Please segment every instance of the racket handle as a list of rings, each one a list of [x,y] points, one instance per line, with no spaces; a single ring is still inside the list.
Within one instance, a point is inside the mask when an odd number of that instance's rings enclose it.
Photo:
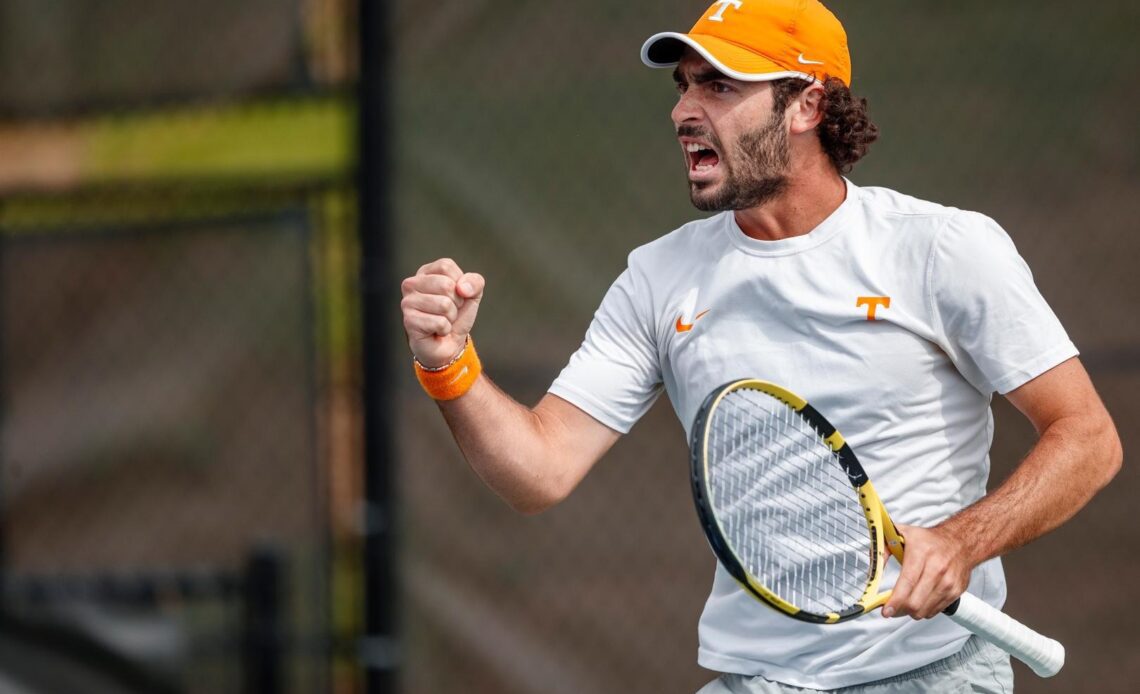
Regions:
[[[969,593],[964,593],[944,611],[955,622],[1022,661],[1041,677],[1051,677],[1061,670],[1065,659],[1065,649],[1059,642],[1040,634]]]

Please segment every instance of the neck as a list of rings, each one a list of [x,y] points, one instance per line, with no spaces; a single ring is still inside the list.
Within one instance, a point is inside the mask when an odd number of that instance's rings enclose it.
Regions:
[[[788,187],[777,197],[757,207],[734,211],[735,219],[740,228],[747,236],[760,240],[778,240],[807,234],[819,225],[843,203],[846,197],[846,185],[841,176],[830,166],[824,166],[808,171],[799,171],[789,177]]]

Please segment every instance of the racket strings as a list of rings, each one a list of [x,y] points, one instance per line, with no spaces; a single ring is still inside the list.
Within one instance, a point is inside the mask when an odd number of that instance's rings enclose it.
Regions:
[[[855,603],[863,594],[870,572],[870,538],[866,520],[856,495],[836,456],[809,422],[785,404],[760,391],[743,389],[727,394],[713,413],[709,426],[708,482],[710,497],[726,539],[747,571],[775,594],[806,611],[821,614],[837,612]]]

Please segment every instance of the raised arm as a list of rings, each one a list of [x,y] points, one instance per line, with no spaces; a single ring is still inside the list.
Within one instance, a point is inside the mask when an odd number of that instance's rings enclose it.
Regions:
[[[1113,478],[1122,464],[1122,449],[1116,429],[1078,358],[1072,358],[1007,394],[1007,398],[1032,422],[1040,438],[1007,480],[987,496],[931,529],[899,526],[906,540],[906,560],[893,594],[883,611],[885,616],[909,615],[925,619],[936,615],[966,589],[971,569],[987,559],[1006,553],[1037,538],[1067,521]]]
[[[451,400],[437,402],[466,460],[485,483],[515,509],[524,513],[538,513],[566,498],[600,457],[614,444],[620,435],[561,398],[548,394],[533,408],[525,407],[500,390],[483,373],[463,395]],[[452,259],[441,259],[425,265],[401,284],[403,321],[413,356],[427,369],[446,366],[468,346],[468,341],[483,294],[485,279],[477,273],[464,273]]]

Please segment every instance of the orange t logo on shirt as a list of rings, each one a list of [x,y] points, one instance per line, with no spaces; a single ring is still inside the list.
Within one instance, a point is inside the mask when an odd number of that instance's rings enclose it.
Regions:
[[[862,296],[857,298],[856,307],[867,306],[867,320],[876,320],[876,309],[880,306],[886,308],[890,308],[890,297],[884,296]]]

